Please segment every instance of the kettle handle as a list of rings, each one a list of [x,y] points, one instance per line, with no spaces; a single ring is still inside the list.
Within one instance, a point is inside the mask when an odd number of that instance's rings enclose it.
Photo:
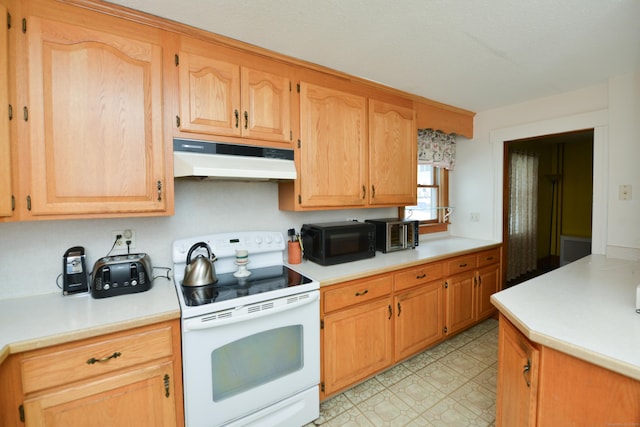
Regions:
[[[212,254],[210,246],[205,242],[198,242],[191,247],[188,253],[186,263],[187,265],[191,263],[191,257],[193,252],[197,249],[201,248],[205,248],[206,249],[208,254],[208,258],[211,259],[212,258]]]

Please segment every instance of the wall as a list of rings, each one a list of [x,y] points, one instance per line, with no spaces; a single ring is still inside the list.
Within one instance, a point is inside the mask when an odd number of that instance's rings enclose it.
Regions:
[[[474,120],[474,140],[461,140],[457,147],[456,171],[451,174],[451,203],[455,208],[452,218],[451,234],[486,239],[502,240],[502,199],[503,141],[519,139],[590,128],[594,128],[594,156],[593,223],[592,228],[593,252],[622,258],[640,259],[640,207],[637,195],[630,201],[618,201],[618,185],[629,184],[638,189],[640,184],[640,168],[635,164],[640,157],[640,69],[638,72],[610,79],[607,83],[552,97],[537,99],[529,102],[478,113]],[[480,222],[469,222],[469,212],[480,212]]]
[[[154,266],[172,267],[170,250],[173,240],[203,234],[236,230],[276,230],[285,234],[290,227],[299,230],[302,223],[339,220],[350,218],[366,219],[380,217],[396,216],[396,208],[348,210],[305,213],[278,211],[278,185],[273,182],[245,182],[177,180],[175,188],[175,216],[169,217],[24,222],[16,223],[0,223],[0,299],[19,297],[28,295],[61,292],[56,285],[56,277],[62,272],[62,256],[69,247],[77,245],[85,246],[90,269],[96,260],[108,253],[112,245],[112,230],[131,228],[136,231],[137,247],[131,251],[149,253]],[[156,275],[163,272],[157,269]]]

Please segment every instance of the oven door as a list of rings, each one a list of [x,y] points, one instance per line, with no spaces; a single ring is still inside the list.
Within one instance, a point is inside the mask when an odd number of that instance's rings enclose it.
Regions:
[[[319,290],[263,302],[189,319],[183,319],[183,361],[185,416],[188,427],[219,426],[234,421],[233,425],[301,425],[317,418],[319,409],[318,385],[320,376],[319,319]],[[297,395],[306,397],[292,404],[281,404],[287,399],[294,400]]]

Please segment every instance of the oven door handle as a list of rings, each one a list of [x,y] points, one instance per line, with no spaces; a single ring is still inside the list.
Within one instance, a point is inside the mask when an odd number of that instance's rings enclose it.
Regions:
[[[242,321],[253,320],[266,316],[271,315],[301,307],[312,303],[319,300],[319,291],[313,291],[308,294],[308,298],[303,299],[299,299],[295,302],[280,305],[276,307],[262,310],[241,316],[236,317],[232,316],[218,318],[213,315],[207,315],[196,318],[188,319],[183,319],[182,327],[184,332],[191,331],[201,330],[242,322]],[[284,298],[284,300],[291,299],[288,297]]]

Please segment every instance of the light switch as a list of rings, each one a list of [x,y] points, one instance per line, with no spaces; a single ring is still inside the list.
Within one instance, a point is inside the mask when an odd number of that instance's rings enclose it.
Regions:
[[[620,185],[619,188],[619,200],[631,200],[632,198],[632,186],[630,185]]]

